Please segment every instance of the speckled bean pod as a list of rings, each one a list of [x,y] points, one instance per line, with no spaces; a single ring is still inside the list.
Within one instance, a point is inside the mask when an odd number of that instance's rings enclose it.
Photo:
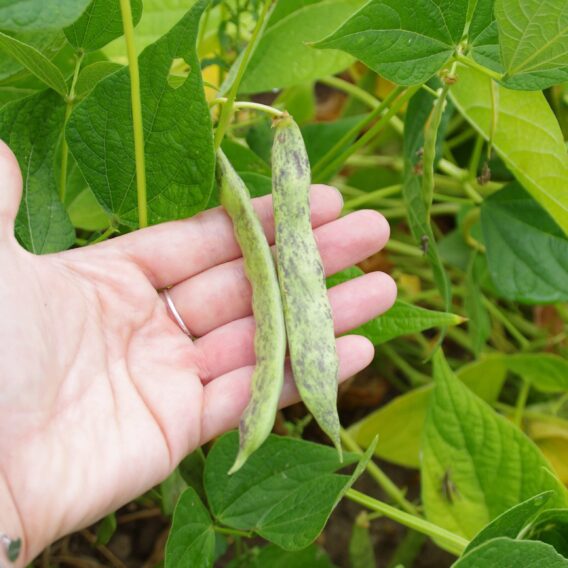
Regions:
[[[222,151],[217,151],[217,176],[220,193],[220,202],[233,221],[235,235],[243,254],[246,273],[252,287],[252,303],[256,326],[254,342],[256,361],[251,383],[251,398],[241,418],[239,427],[240,439],[238,455],[229,473],[233,473],[240,469],[247,459],[266,439],[273,427],[284,378],[284,362],[286,350],[286,338],[281,297],[273,258],[261,224],[254,210],[248,190]]]
[[[327,294],[324,271],[311,226],[309,195],[311,181],[309,161],[301,133],[297,125],[291,117],[287,116],[275,122],[275,134],[272,152],[273,197],[278,275],[282,297],[291,364],[296,384],[302,399],[320,426],[332,440],[341,455],[339,432],[340,426],[337,410],[337,397],[339,362],[336,347],[332,314]]]

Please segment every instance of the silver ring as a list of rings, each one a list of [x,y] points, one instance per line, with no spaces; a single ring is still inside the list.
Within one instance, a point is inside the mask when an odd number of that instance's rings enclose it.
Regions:
[[[168,289],[164,289],[162,292],[166,302],[168,308],[171,314],[182,331],[186,335],[193,340],[194,338],[183,320],[176,307],[170,294]]]

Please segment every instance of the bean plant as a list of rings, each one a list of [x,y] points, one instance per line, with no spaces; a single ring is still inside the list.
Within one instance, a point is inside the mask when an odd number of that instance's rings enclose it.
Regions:
[[[0,0],[0,136],[16,154],[24,176],[24,194],[16,225],[17,240],[32,253],[45,254],[93,244],[153,224],[190,217],[206,209],[223,205],[232,219],[254,291],[257,366],[249,405],[241,421],[241,435],[234,430],[187,457],[168,479],[132,506],[156,508],[172,523],[160,565],[167,567],[323,567],[426,566],[425,549],[442,548],[445,565],[459,568],[568,567],[568,152],[568,0],[511,0]],[[310,181],[335,185],[343,195],[345,213],[361,209],[378,209],[391,223],[391,239],[381,254],[326,278],[329,289],[374,270],[388,270],[398,283],[398,300],[388,312],[353,331],[370,339],[377,348],[371,369],[340,388],[337,402],[337,363],[323,279],[299,282],[296,261],[320,268],[307,217],[307,191]],[[297,385],[307,404],[303,414],[277,414],[286,346],[286,333]],[[357,509],[344,555],[326,548],[326,525],[333,524],[340,501]],[[274,260],[249,199],[274,192],[277,252]],[[354,412],[341,405],[355,384],[371,393],[378,380],[382,394],[373,405],[360,404]],[[114,512],[95,526],[97,550],[105,552],[118,524]],[[402,531],[386,552],[376,545],[387,519]],[[312,353],[318,348],[327,355],[320,368]],[[420,483],[407,487],[412,469]],[[278,435],[270,433],[278,417]]]

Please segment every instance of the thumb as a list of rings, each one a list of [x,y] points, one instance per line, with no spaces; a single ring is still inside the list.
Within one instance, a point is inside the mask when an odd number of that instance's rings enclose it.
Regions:
[[[0,241],[6,241],[14,238],[14,223],[18,210],[22,192],[22,177],[16,157],[7,145],[0,139]]]

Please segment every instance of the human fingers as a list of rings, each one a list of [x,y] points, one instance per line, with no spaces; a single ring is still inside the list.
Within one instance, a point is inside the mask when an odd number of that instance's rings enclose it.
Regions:
[[[226,431],[237,426],[241,415],[250,397],[250,380],[254,366],[246,366],[232,371],[205,385],[204,392],[201,437],[201,445]],[[374,349],[370,341],[363,337],[355,335],[342,337],[337,340],[337,348],[340,362],[339,377],[340,382],[355,374],[367,366],[372,360],[374,353]],[[291,370],[287,362],[284,385],[280,401],[280,407],[285,407],[299,400],[299,396],[293,381]]]
[[[175,286],[170,290],[170,294],[177,309],[192,334],[196,336],[202,336],[214,329],[231,321],[248,316],[252,312],[251,297],[251,287],[244,270],[243,259],[238,259],[216,266]],[[382,248],[388,239],[389,227],[383,216],[374,211],[359,211],[318,227],[314,232],[326,273],[332,274],[365,259]]]
[[[5,241],[14,240],[14,223],[18,210],[22,193],[22,177],[19,165],[15,156],[6,143],[0,141],[0,240]]]
[[[122,254],[137,264],[149,278],[153,286],[158,289],[177,283],[213,267],[240,257],[241,251],[235,239],[231,220],[220,206],[185,220],[168,222],[144,229],[95,245],[92,249],[97,251],[109,249]],[[338,217],[342,207],[342,196],[336,189],[322,185],[313,185],[311,192],[312,223],[315,228]],[[253,199],[254,206],[270,243],[274,243],[274,226],[271,195]],[[81,255],[87,253],[90,247],[80,250]],[[69,254],[79,254],[70,250]]]
[[[332,288],[328,292],[333,313],[335,333],[339,335],[350,331],[385,312],[392,306],[396,297],[396,285],[389,275],[379,272],[373,272],[343,283]],[[200,351],[206,376],[202,376],[202,381],[207,382],[240,367],[251,365],[255,363],[254,342],[255,324],[252,315],[219,327],[195,341],[195,347]]]

